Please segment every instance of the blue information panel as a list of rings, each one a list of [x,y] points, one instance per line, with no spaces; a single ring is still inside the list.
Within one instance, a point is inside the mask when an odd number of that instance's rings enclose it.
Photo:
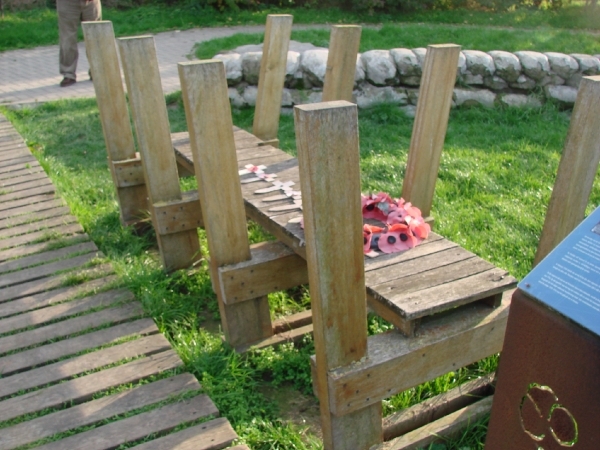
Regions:
[[[521,281],[518,287],[531,296],[596,334],[600,336],[600,206],[591,214]]]

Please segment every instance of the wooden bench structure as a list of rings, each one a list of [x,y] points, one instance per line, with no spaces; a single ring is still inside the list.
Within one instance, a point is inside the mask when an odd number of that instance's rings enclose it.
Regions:
[[[9,122],[0,114],[0,449],[11,449],[37,443],[44,449],[111,449],[125,443],[139,441],[155,433],[159,436],[140,445],[138,449],[169,449],[185,445],[198,449],[218,449],[229,447],[237,437],[226,418],[219,418],[219,412],[208,396],[199,394],[201,387],[192,374],[167,375],[169,371],[181,369],[183,363],[151,319],[146,317],[140,304],[129,290],[117,287],[117,278],[110,265],[98,260],[102,255],[90,240],[62,200],[56,197],[54,187],[35,158]],[[171,434],[172,429],[184,423],[202,422]],[[103,392],[120,386],[124,387],[111,395],[98,396]],[[83,427],[89,430],[73,434],[73,430]],[[155,381],[137,384],[153,376]],[[78,278],[89,281],[71,283]],[[114,420],[102,426],[106,419]]]
[[[516,280],[506,273],[440,236],[432,234],[428,241],[406,253],[386,255],[364,261],[360,252],[361,265],[347,264],[354,259],[340,259],[338,264],[361,268],[365,285],[355,290],[353,303],[347,307],[337,305],[321,313],[315,312],[324,305],[314,305],[315,337],[318,347],[315,377],[321,403],[329,408],[324,421],[326,448],[364,448],[382,441],[381,400],[444,373],[500,351],[508,308],[502,293],[515,286]],[[277,192],[266,193],[263,188],[270,186],[261,181],[247,182],[254,174],[237,175],[246,164],[265,165],[267,173],[276,174],[278,180],[307,188],[299,173],[298,160],[251,134],[233,127],[222,62],[180,63],[180,75],[189,133],[172,136],[177,164],[187,172],[195,172],[198,182],[198,198],[209,247],[211,273],[227,340],[240,351],[295,339],[313,330],[311,311],[277,323],[271,321],[266,294],[308,281],[306,259],[312,260],[304,244],[306,237],[297,220],[301,215],[300,200],[272,199]],[[424,69],[424,80],[416,116],[403,195],[429,215],[450,106],[459,52],[458,45],[429,46]],[[367,351],[366,329],[348,342],[364,341],[359,345],[339,343],[348,354],[332,361],[319,355],[332,345],[325,336],[337,320],[351,324],[349,335],[366,326],[365,288],[370,308],[402,331],[371,337]],[[156,87],[150,94],[145,83],[136,83],[148,69],[134,68],[135,52],[152,56],[150,38],[120,40],[121,56],[131,97],[144,87],[145,95],[163,96]],[[334,138],[322,144],[319,132],[304,130],[305,145],[311,148],[332,146],[353,152],[357,149],[356,122],[340,121],[332,116],[327,122]],[[280,241],[249,246],[245,218],[250,217]],[[335,110],[334,115],[352,108],[348,103],[299,108],[309,116]],[[350,172],[321,173],[321,179],[332,178],[338,181],[338,190],[346,191]],[[364,430],[364,423],[370,424],[365,434],[333,438],[349,430]],[[161,131],[161,148],[168,148],[166,133]],[[168,122],[166,126],[146,126],[147,130],[168,129]],[[340,367],[352,362],[359,372]],[[141,152],[143,165],[153,154]],[[132,100],[132,110],[146,111]],[[152,183],[152,176],[146,175],[146,185]],[[133,111],[134,121],[143,115]],[[330,163],[323,158],[323,167]]]

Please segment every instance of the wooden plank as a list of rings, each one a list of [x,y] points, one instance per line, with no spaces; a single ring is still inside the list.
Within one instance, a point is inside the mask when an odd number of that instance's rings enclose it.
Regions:
[[[501,307],[493,309],[483,305],[472,305],[467,308],[455,310],[439,317],[423,320],[419,330],[418,336],[409,338],[398,333],[392,332],[369,337],[367,358],[351,366],[342,367],[329,372],[327,381],[331,392],[330,401],[332,412],[341,415],[357,410],[444,374],[451,370],[455,370],[492,354],[501,351],[510,302],[506,296]]]
[[[322,102],[340,100],[345,100],[352,103],[352,95],[361,34],[361,27],[357,25],[333,25],[331,29],[328,58],[325,73]]]
[[[139,157],[135,157],[135,158],[118,161],[113,161],[113,168],[115,176],[115,186],[118,188],[122,188],[145,185],[143,166]]]
[[[434,274],[436,270],[452,264],[471,259],[479,261],[487,267],[492,266],[464,249],[445,240],[441,240],[429,245],[421,245],[404,253],[409,256],[413,249],[415,254],[420,251],[423,256],[419,257],[407,258],[403,262],[395,264],[391,263],[394,260],[389,260],[391,264],[387,267],[381,267],[377,270],[372,270],[366,273],[368,286],[379,294],[384,295],[384,293],[399,288],[399,283],[406,283],[406,277],[411,277],[410,285],[411,289],[415,290],[412,283],[412,276],[419,276],[428,278],[428,275]],[[442,248],[442,251],[428,253],[432,248]],[[452,274],[444,274],[450,278]],[[432,283],[436,281],[432,279]]]
[[[147,199],[147,193],[145,185],[122,186],[118,181],[118,174],[112,163],[135,158],[135,149],[133,137],[121,75],[112,23],[108,21],[98,21],[81,24],[86,42],[86,50],[91,70],[94,74],[94,88],[98,105],[109,162],[109,166],[115,187],[119,205],[121,224],[126,225],[137,222],[143,215],[143,211],[148,210]]]
[[[44,170],[39,164],[31,164],[28,168],[22,167],[24,168],[14,170],[6,173],[0,174],[0,180],[9,180],[12,178],[20,177],[24,175],[44,172]]]
[[[0,372],[5,376],[37,366],[77,353],[113,343],[120,339],[135,335],[142,335],[155,334],[159,332],[152,319],[142,319],[116,325],[86,334],[37,347],[0,358]]]
[[[18,229],[6,230],[9,228],[15,228],[21,225],[61,216],[65,216],[70,214],[70,209],[66,205],[54,208],[48,209],[41,211],[0,220],[0,236],[7,237],[21,233]]]
[[[48,251],[43,253],[36,254],[18,259],[7,261],[0,263],[0,274],[17,270],[22,270],[31,266],[35,266],[59,259],[65,258],[71,255],[98,251],[98,250],[94,242],[88,241],[65,247],[55,250]],[[0,276],[0,283],[2,279],[2,276]]]
[[[73,216],[67,215],[43,220],[19,226],[3,231],[0,235],[3,237],[5,231],[9,237],[0,239],[0,249],[4,249],[13,247],[24,244],[30,243],[42,235],[51,232],[54,228],[76,223],[77,219]],[[79,228],[83,233],[83,230],[79,224]]]
[[[273,330],[275,334],[276,334],[298,328],[312,323],[312,310],[306,310],[298,313],[283,317],[274,321],[273,322]]]
[[[48,180],[47,176],[44,171],[38,172],[33,173],[29,174],[24,174],[19,176],[15,176],[11,178],[2,180],[0,182],[0,190],[9,189],[16,189],[23,185],[31,185],[30,183],[42,180]]]
[[[48,322],[80,314],[90,310],[111,305],[130,301],[134,299],[133,295],[130,291],[123,289],[119,289],[100,293],[92,296],[79,299],[40,309],[0,320],[0,334],[12,332],[25,328],[39,326]]]
[[[119,45],[132,114],[145,175],[145,179],[150,205],[182,199],[176,162],[171,142],[168,117],[161,82],[153,37],[119,38]],[[165,235],[157,233],[157,238],[162,264],[166,270],[175,270],[189,267],[201,258],[197,229],[189,229],[178,233]],[[154,210],[150,207],[153,217],[154,230],[159,230]]]
[[[401,293],[390,296],[386,299],[402,310],[402,315],[408,319],[413,319],[431,315],[450,308],[463,305],[501,293],[516,286],[517,280],[510,276],[503,269],[493,268],[486,271],[448,283],[404,295]]]
[[[143,444],[139,445],[136,450],[160,450],[164,449],[181,450],[215,450],[224,448],[230,445],[238,437],[226,418],[218,418],[207,422],[203,423]]]
[[[50,180],[46,177],[42,177],[44,178],[32,181],[10,185],[11,186],[0,187],[0,200],[2,200],[10,194],[21,195],[25,191],[29,191],[33,189],[39,189],[52,184]]]
[[[19,165],[25,164],[30,162],[37,161],[33,155],[29,154],[21,157],[10,159],[12,160],[0,162],[0,174],[5,172],[14,170],[14,166]]]
[[[67,402],[80,403],[91,399],[93,394],[128,383],[134,383],[142,379],[183,365],[182,361],[172,349],[157,354],[67,381],[44,389],[38,390],[5,400],[0,402],[0,421],[10,420],[23,415],[49,408],[56,408]],[[67,446],[61,448],[71,448]]]
[[[134,302],[122,306],[109,308],[96,312],[63,321],[17,334],[6,336],[0,339],[0,347],[3,353],[7,353],[15,350],[22,349],[43,343],[52,340],[104,325],[113,323],[117,324],[143,315],[143,310],[138,302]]]
[[[3,194],[0,194],[0,203],[8,202],[13,200],[24,199],[44,194],[51,194],[55,192],[54,186],[50,183],[43,184],[45,185],[25,190],[21,190],[16,192],[11,192]]]
[[[583,219],[600,161],[600,76],[583,77],[580,85],[558,171],[548,208],[540,241],[534,261],[535,266],[576,227]]]
[[[118,279],[116,275],[106,277],[97,279],[77,285],[40,293],[9,302],[0,304],[0,318],[9,316],[40,308],[70,300],[83,295],[96,293],[103,288],[108,287],[117,283]]]
[[[16,215],[25,214],[64,205],[64,202],[60,199],[55,198],[54,194],[45,194],[38,196],[30,197],[26,199],[20,199],[13,201],[0,203],[0,219],[4,219],[16,216]]]
[[[120,445],[143,438],[153,433],[166,433],[180,424],[210,416],[218,416],[219,412],[208,396],[200,395],[191,399],[164,406],[151,411],[118,421],[57,441],[38,447],[41,450],[62,450],[66,448],[84,448],[88,450],[104,450],[116,448]]]
[[[27,372],[0,379],[0,398],[8,396],[23,391],[59,382],[80,374],[114,364],[129,358],[135,358],[141,356],[148,356],[171,349],[169,342],[160,333],[138,339],[58,362],[34,369]]]
[[[414,450],[426,447],[433,443],[443,441],[455,435],[486,416],[490,414],[493,399],[493,395],[479,401],[426,426],[408,433],[405,435],[376,447],[372,450]]]
[[[267,18],[258,85],[258,89],[253,124],[253,134],[261,140],[270,140],[277,139],[281,102],[285,78],[288,49],[292,26],[293,16],[284,14],[269,14]]]
[[[94,259],[104,257],[100,252],[92,252],[81,255],[52,262],[27,269],[23,269],[0,276],[0,288],[2,288],[43,278],[56,273],[74,269],[82,266],[93,261]]]
[[[402,197],[420,209],[424,217],[430,215],[441,155],[445,137],[456,77],[460,47],[452,44],[428,45],[424,65],[419,96],[404,180],[402,190]]]
[[[15,258],[27,256],[46,251],[53,248],[53,246],[59,243],[62,245],[71,245],[80,242],[90,240],[86,234],[81,234],[82,228],[77,222],[73,224],[52,229],[52,235],[41,233],[38,235],[41,242],[29,244],[0,251],[0,261],[4,261]],[[53,237],[50,239],[45,239],[48,237]]]
[[[75,275],[84,279],[89,278],[98,278],[113,272],[113,268],[108,264],[103,264],[91,268],[53,276],[5,288],[0,291],[0,303],[10,300],[14,300],[41,292],[62,287],[63,287],[65,282],[68,282],[68,277]]]
[[[183,230],[195,230],[200,227],[203,227],[203,222],[201,208],[197,189],[194,191],[182,192],[182,199],[167,202],[155,203],[154,205],[156,220],[157,232],[163,235],[177,233]]]
[[[371,404],[347,415],[334,417],[330,408],[331,392],[327,384],[328,373],[332,369],[358,362],[366,355],[367,345],[366,310],[362,229],[362,216],[360,208],[360,180],[357,106],[344,101],[340,101],[294,107],[299,165],[303,198],[307,261],[308,265],[317,367],[317,382],[325,449],[367,448],[382,441],[381,404]],[[340,229],[337,218],[331,214],[330,198],[334,197],[348,224]]]
[[[224,67],[221,61],[210,60],[205,62],[182,63],[178,65],[196,175],[200,200],[210,255],[212,280],[218,280],[218,267],[249,260],[251,256],[247,232],[242,193],[238,181],[238,168],[233,137],[231,113]],[[238,346],[271,336],[272,332],[268,300],[265,296],[234,305],[227,305],[216,281],[213,286],[216,290],[225,335],[231,346]]]
[[[187,373],[173,377],[164,379],[78,405],[28,421],[19,424],[9,428],[5,428],[0,436],[0,450],[13,449],[68,430],[95,424],[102,420],[159,402],[167,400],[171,396],[187,391],[201,389],[193,375]]]
[[[276,347],[283,344],[300,342],[307,334],[313,334],[313,324],[303,326],[285,331],[280,332],[264,339],[235,347],[236,352],[240,353],[244,353],[251,350],[257,350],[264,349],[268,347]]]
[[[441,237],[435,233],[431,232],[426,240],[416,247],[408,251],[381,255],[376,258],[365,258],[365,269],[367,273],[382,269],[395,264],[404,263],[418,257],[425,256],[440,251],[452,248],[459,246],[458,245]],[[374,276],[374,274],[367,274],[367,276]]]
[[[384,430],[384,440],[388,441],[396,437],[400,436],[430,423],[467,406],[474,403],[483,397],[488,396],[493,393],[493,389],[492,384],[495,377],[495,373],[491,373],[479,378],[464,383],[451,390],[425,400],[411,407],[403,409],[384,418],[383,426]]]
[[[251,247],[251,260],[221,267],[218,270],[220,289],[223,293],[224,301],[229,304],[245,301],[277,291],[289,289],[296,286],[308,283],[308,275],[306,261],[280,242],[264,242]]]

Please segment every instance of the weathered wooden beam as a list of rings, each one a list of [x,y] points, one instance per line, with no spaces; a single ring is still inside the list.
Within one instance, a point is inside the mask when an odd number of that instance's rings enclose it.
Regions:
[[[224,67],[222,61],[210,60],[191,63],[180,63],[178,66],[194,164],[202,212],[208,243],[213,284],[218,299],[224,332],[228,342],[235,347],[269,337],[273,335],[268,299],[264,295],[238,304],[227,304],[220,288],[218,271],[219,267],[250,260],[251,256],[242,194],[239,179],[231,113]]]
[[[144,183],[124,183],[112,164],[135,159],[135,149],[133,135],[121,75],[112,23],[108,21],[82,23],[90,69],[94,77],[94,85],[111,173],[115,185],[120,214],[120,218],[123,225],[128,225],[138,222],[148,208],[147,199],[147,193]]]
[[[358,363],[331,371],[328,376],[329,390],[331,392],[330,405],[332,413],[341,416],[379,402],[383,399],[437,377],[453,369],[458,369],[485,357],[501,351],[510,302],[509,298],[505,297],[501,306],[491,310],[488,305],[477,304],[444,314],[439,318],[435,316],[423,320],[417,337],[408,338],[395,332],[371,336],[368,341],[368,357]]]
[[[160,77],[154,39],[149,36],[119,39],[119,46],[139,148],[150,203],[153,223],[155,230],[159,230],[158,222],[154,205],[182,200],[176,161],[171,140],[168,117]],[[156,233],[162,262],[166,270],[174,270],[189,267],[200,258],[200,248],[196,229],[187,229],[180,232],[169,234]]]
[[[424,217],[430,215],[444,141],[446,133],[455,82],[460,51],[460,46],[451,44],[429,45],[427,48],[412,135],[402,193],[402,197],[420,209]]]
[[[220,288],[226,305],[245,301],[277,291],[288,289],[308,283],[308,275],[306,261],[282,243],[278,242],[265,242],[251,247],[251,259],[235,264],[219,267],[218,271]]]
[[[352,102],[352,96],[354,84],[356,67],[361,34],[361,27],[357,25],[334,25],[331,30],[328,57],[324,82],[322,102],[341,100]]]
[[[345,101],[295,106],[295,123],[301,184],[303,194],[304,220],[317,367],[317,384],[325,449],[365,449],[382,441],[381,404],[369,404],[343,416],[335,416],[330,409],[332,392],[327,383],[330,370],[359,362],[366,354],[367,341],[365,284],[361,209],[360,204],[360,179],[357,106]],[[345,226],[340,228],[338,218],[331,213],[331,199],[335,199],[336,207],[344,212]]]
[[[570,127],[560,161],[556,179],[549,204],[541,237],[534,261],[535,266],[551,251],[583,220],[600,159],[600,76],[584,77],[581,82],[571,119]]]
[[[182,193],[182,199],[165,202],[160,202],[153,205],[155,211],[156,221],[156,231],[162,235],[167,235],[180,232],[186,230],[195,230],[200,227],[203,227],[203,222],[198,192],[196,189],[195,191],[187,191]]]
[[[278,146],[278,142],[274,143],[277,137],[279,122],[281,103],[286,71],[287,57],[293,19],[293,15],[276,15],[270,14],[267,18],[258,85],[258,89],[253,126],[253,134],[264,141],[269,141],[270,145]]]
[[[480,378],[466,382],[448,391],[425,400],[411,407],[403,409],[384,418],[383,424],[384,432],[384,440],[387,441],[417,429],[478,401],[482,398],[494,394],[492,385],[496,373],[490,373]]]
[[[138,155],[135,158],[112,162],[113,169],[117,187],[127,187],[143,185],[145,186],[144,174],[141,160]]]
[[[431,423],[397,438],[373,448],[372,450],[414,450],[426,448],[433,443],[443,441],[453,437],[489,414],[491,410],[493,400],[493,396],[489,396],[477,402],[439,419]]]

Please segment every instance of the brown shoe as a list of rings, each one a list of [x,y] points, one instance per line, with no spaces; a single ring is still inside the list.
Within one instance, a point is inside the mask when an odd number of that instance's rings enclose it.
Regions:
[[[76,80],[72,78],[69,78],[65,77],[60,83],[60,87],[67,87],[72,85],[76,83]]]

